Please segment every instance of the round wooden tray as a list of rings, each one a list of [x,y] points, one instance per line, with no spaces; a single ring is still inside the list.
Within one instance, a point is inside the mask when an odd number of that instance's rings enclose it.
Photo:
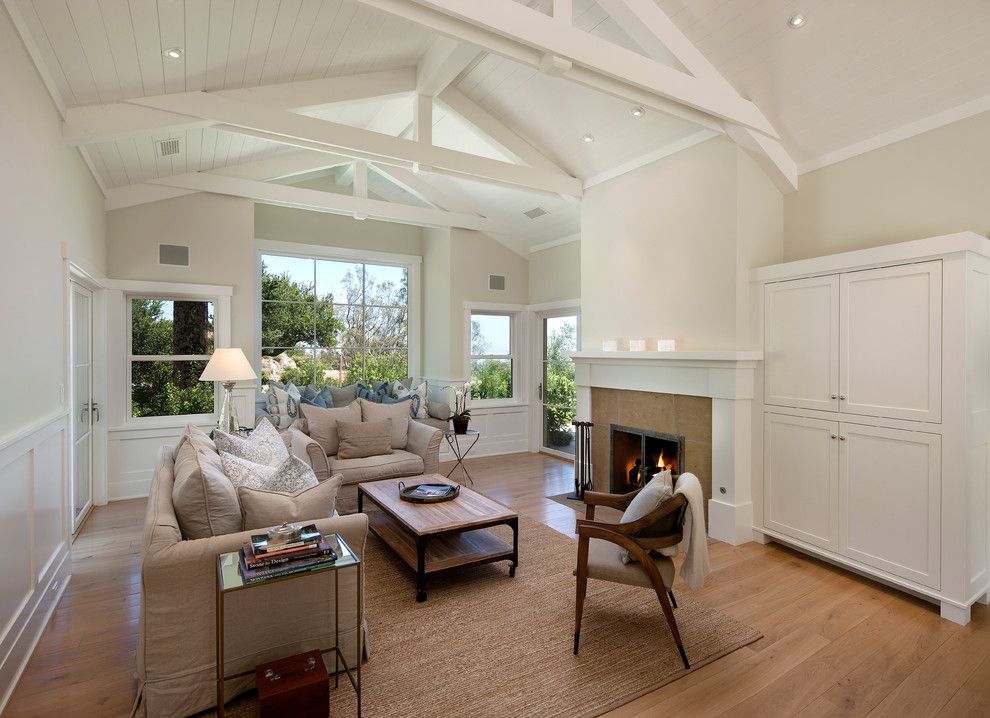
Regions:
[[[451,500],[455,498],[459,495],[460,485],[453,485],[425,482],[418,484],[407,486],[401,481],[398,482],[400,499],[414,503],[438,503]],[[432,497],[426,497],[413,495],[413,492],[421,486],[434,487],[445,487],[451,490],[444,495]]]

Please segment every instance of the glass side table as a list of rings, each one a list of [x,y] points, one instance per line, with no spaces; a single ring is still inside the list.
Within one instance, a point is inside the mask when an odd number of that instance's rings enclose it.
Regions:
[[[357,701],[357,716],[361,716],[362,598],[362,585],[360,573],[361,561],[340,535],[333,534],[338,560],[332,564],[285,576],[281,576],[250,583],[245,582],[239,570],[239,551],[220,554],[217,559],[215,594],[216,598],[216,667],[217,717],[221,718],[225,715],[224,698],[224,684],[228,680],[254,674],[254,668],[234,674],[224,674],[224,598],[228,593],[329,572],[333,572],[334,610],[335,616],[334,645],[320,650],[322,654],[334,652],[334,687],[339,687],[339,675],[341,665],[355,692]],[[349,666],[340,648],[339,629],[339,588],[338,572],[350,568],[355,569],[357,607],[356,616],[357,661],[355,667]]]
[[[474,485],[473,479],[470,475],[464,463],[464,460],[480,439],[480,432],[477,430],[469,429],[463,434],[456,433],[452,430],[448,429],[443,431],[444,436],[448,445],[455,456],[456,463],[445,477],[450,478],[454,471],[459,467],[469,482]],[[460,436],[471,442],[463,446],[460,443]]]

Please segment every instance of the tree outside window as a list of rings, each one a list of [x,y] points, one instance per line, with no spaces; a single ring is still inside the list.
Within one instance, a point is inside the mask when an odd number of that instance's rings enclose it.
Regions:
[[[356,382],[386,381],[408,376],[408,270],[403,267],[274,255],[262,255],[262,382],[264,387],[271,381],[340,386]]]
[[[471,395],[474,400],[497,399],[508,399],[513,398],[512,315],[506,314],[472,313],[470,318],[471,326],[471,354],[469,358],[471,370]]]

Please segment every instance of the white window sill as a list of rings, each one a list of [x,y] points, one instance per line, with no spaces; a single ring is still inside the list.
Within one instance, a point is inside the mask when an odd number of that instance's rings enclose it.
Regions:
[[[209,426],[215,426],[217,422],[216,414],[203,414],[201,415],[191,415],[137,418],[130,419],[119,425],[110,427],[109,431],[116,432],[154,430],[184,429],[189,423],[200,427]]]
[[[471,412],[485,413],[489,410],[526,408],[530,404],[514,399],[506,399],[502,400],[480,400],[472,401],[468,407]]]

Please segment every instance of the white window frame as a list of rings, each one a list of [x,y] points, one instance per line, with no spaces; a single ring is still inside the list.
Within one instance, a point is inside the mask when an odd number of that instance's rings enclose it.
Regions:
[[[407,270],[408,289],[407,296],[407,365],[408,375],[415,378],[420,377],[422,331],[421,308],[421,285],[422,257],[414,255],[277,241],[256,239],[255,339],[254,353],[252,363],[258,376],[258,391],[261,392],[262,322],[262,255],[275,255],[295,258],[381,265],[401,267]]]
[[[119,290],[119,300],[122,304],[120,343],[122,349],[117,394],[121,399],[111,431],[117,428],[148,429],[183,427],[188,424],[207,425],[215,423],[221,395],[216,382],[214,389],[214,413],[166,416],[132,417],[131,377],[132,346],[131,325],[132,298],[156,298],[174,301],[208,301],[214,304],[214,348],[230,347],[230,299],[234,289],[228,286],[136,281],[130,280],[112,280],[111,289]],[[163,360],[176,360],[184,357],[168,355]]]
[[[466,380],[470,381],[472,374],[472,364],[475,359],[507,359],[511,360],[512,380],[512,397],[501,399],[471,399],[470,407],[481,409],[490,407],[515,406],[525,404],[521,397],[521,390],[525,385],[523,360],[525,343],[522,313],[528,308],[522,305],[498,304],[465,302],[464,340],[465,350],[464,371]],[[506,355],[473,355],[471,345],[472,323],[472,315],[487,315],[508,316],[510,320],[510,353]]]

